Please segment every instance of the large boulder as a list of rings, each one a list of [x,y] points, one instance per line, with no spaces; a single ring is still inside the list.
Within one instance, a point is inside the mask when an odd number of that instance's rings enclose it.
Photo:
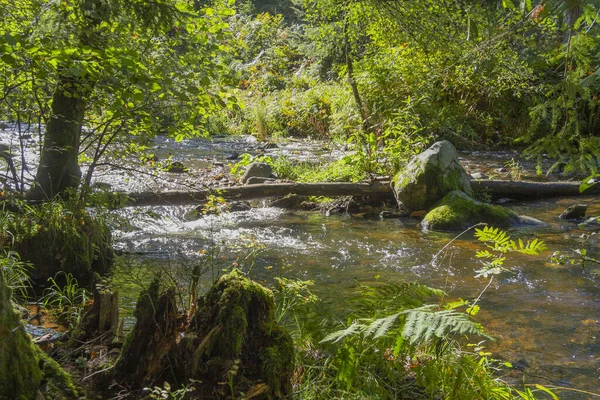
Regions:
[[[433,209],[426,214],[422,222],[423,229],[428,230],[436,230],[449,231],[466,229],[478,223],[485,223],[502,228],[508,227],[527,222],[521,220],[519,216],[513,212],[503,207],[480,202],[473,199],[465,193],[458,191],[452,191],[445,196]]]
[[[468,195],[472,194],[469,176],[459,162],[457,151],[449,141],[440,141],[432,145],[429,149],[413,158],[406,167],[397,174],[393,180],[394,190],[400,208],[410,212],[429,209],[433,206],[448,193],[454,190],[459,190]]]

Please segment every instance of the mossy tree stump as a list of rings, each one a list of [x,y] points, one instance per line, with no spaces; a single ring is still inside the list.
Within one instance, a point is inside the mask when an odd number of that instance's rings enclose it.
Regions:
[[[254,394],[253,398],[281,398],[290,393],[294,361],[294,349],[291,337],[275,320],[273,295],[271,291],[245,277],[240,271],[236,270],[220,278],[204,297],[198,300],[195,314],[185,332],[180,338],[176,323],[174,293],[170,291],[158,296],[158,283],[154,282],[149,291],[142,294],[136,309],[137,323],[125,342],[123,353],[115,368],[115,380],[131,388],[138,388],[161,384],[166,381],[172,384],[187,384],[192,380],[199,382],[196,387],[199,398],[237,398],[241,393]]]
[[[30,339],[22,326],[20,316],[14,309],[11,302],[11,289],[6,285],[0,271],[0,399],[33,399],[42,380],[42,373],[39,367],[38,357],[35,352]]]
[[[78,393],[68,374],[53,360],[32,343],[23,326],[19,313],[15,311],[11,302],[11,290],[6,284],[0,270],[0,399],[7,399],[28,400],[36,398],[38,392],[47,398],[56,399],[75,399]]]
[[[158,380],[164,373],[167,354],[175,347],[178,329],[181,323],[176,303],[174,288],[170,289],[161,295],[159,293],[159,280],[154,280],[147,291],[141,292],[134,314],[137,320],[134,327],[127,337],[123,346],[122,354],[115,366],[115,375],[116,380],[123,383],[132,388],[139,388],[161,382]]]

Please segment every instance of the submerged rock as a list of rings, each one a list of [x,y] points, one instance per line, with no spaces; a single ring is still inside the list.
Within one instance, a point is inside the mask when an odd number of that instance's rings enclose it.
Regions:
[[[519,224],[520,220],[518,215],[511,211],[502,207],[476,201],[466,194],[460,191],[452,191],[445,196],[433,209],[426,214],[421,224],[424,230],[438,230],[449,231],[466,229],[478,223],[486,223],[498,227],[507,227]]]
[[[573,204],[566,208],[559,216],[560,219],[574,220],[579,221],[584,220],[587,211],[588,205],[586,204]]]
[[[399,206],[409,212],[429,209],[448,193],[454,190],[460,190],[468,195],[472,195],[469,176],[459,162],[457,153],[453,145],[447,141],[442,141],[436,143],[424,152],[413,158],[405,168],[397,174],[393,180],[394,190]]]
[[[245,183],[251,178],[270,178],[273,176],[273,172],[272,168],[269,164],[256,162],[250,164],[247,169],[242,178],[242,182]]]

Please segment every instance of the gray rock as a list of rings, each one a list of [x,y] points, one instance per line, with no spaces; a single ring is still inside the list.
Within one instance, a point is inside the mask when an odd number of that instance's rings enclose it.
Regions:
[[[560,219],[563,219],[580,221],[585,219],[585,216],[588,206],[587,204],[573,204],[566,208],[559,216]]]
[[[258,139],[255,136],[249,135],[245,136],[243,136],[242,139],[243,142],[251,144],[258,143]]]
[[[429,209],[448,193],[454,190],[459,190],[470,196],[472,195],[469,176],[459,162],[457,153],[453,145],[447,141],[442,141],[434,144],[429,149],[413,158],[406,167],[397,174],[393,180],[394,189],[400,208],[410,212]]]
[[[245,183],[247,182],[249,178],[255,177],[264,178],[271,178],[273,173],[272,168],[269,164],[263,163],[253,162],[255,163],[250,164],[247,169],[242,178],[242,182]]]
[[[276,180],[274,178],[256,177],[250,177],[246,182],[246,184],[250,185],[255,184],[261,184],[273,182]]]
[[[10,128],[10,126],[4,122],[0,122],[0,130],[6,130]]]
[[[229,212],[248,211],[252,209],[251,204],[245,201],[234,201],[229,204]]]
[[[470,175],[472,179],[479,180],[483,179],[487,179],[489,178],[486,174],[479,172],[475,172]]]
[[[589,218],[588,218],[581,224],[585,227],[596,227],[600,225],[600,217],[591,217]]]

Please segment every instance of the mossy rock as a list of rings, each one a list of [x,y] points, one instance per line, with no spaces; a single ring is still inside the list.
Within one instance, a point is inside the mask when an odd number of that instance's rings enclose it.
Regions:
[[[472,195],[469,176],[459,162],[457,153],[453,145],[447,141],[441,141],[436,143],[424,152],[414,157],[405,168],[398,173],[393,180],[394,192],[400,208],[410,212],[430,209],[434,205],[448,193],[454,190],[459,190],[467,194]]]
[[[519,224],[520,220],[519,216],[506,208],[476,201],[466,194],[460,191],[452,191],[445,196],[433,209],[426,214],[421,224],[424,230],[434,230],[449,231],[466,229],[478,223],[486,223],[498,227],[504,228]]]

